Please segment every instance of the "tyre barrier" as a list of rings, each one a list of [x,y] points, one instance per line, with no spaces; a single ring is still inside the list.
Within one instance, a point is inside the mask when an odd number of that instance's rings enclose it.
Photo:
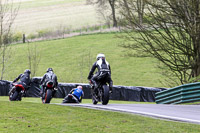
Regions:
[[[120,100],[129,101],[148,102],[155,102],[155,93],[158,92],[165,90],[167,89],[163,88],[158,88],[144,87],[126,86],[122,86],[117,85],[113,86],[113,92],[110,96],[110,100]],[[71,89],[75,88],[79,85],[81,85],[83,87],[84,95],[83,99],[91,99],[91,91],[90,93],[91,88],[89,84],[77,83],[59,83],[58,86],[58,90],[57,90],[55,95],[53,96],[56,98],[64,98],[69,93]],[[28,97],[40,97],[40,93],[41,89],[39,86],[41,79],[41,77],[33,77],[32,80],[30,88],[27,91],[25,96]],[[10,81],[0,80],[0,96],[8,96],[8,93],[11,87],[11,83]]]

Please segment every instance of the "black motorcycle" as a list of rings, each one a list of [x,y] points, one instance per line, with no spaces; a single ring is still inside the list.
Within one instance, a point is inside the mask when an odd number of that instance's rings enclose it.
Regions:
[[[96,103],[100,102],[104,105],[107,105],[109,101],[109,86],[108,86],[106,81],[103,80],[99,81],[97,83],[97,87],[95,90],[93,85],[90,80],[90,84],[92,89],[91,90],[92,100],[93,104],[98,104]]]
[[[48,81],[45,86],[43,95],[42,96],[42,103],[50,103],[50,102],[56,91],[56,89],[55,89],[53,81]]]
[[[22,100],[22,96],[24,96],[26,91],[26,90],[22,84],[18,83],[14,83],[13,82],[12,87],[9,92],[9,100],[12,101],[21,101]]]

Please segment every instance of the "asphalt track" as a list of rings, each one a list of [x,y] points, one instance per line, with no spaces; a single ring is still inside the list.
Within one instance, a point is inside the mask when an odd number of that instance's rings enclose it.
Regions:
[[[105,105],[99,104],[95,105],[91,104],[56,104],[58,105],[69,106],[73,106],[86,108],[97,109],[115,111],[124,112],[136,114],[153,117],[170,120],[177,121],[186,122],[191,123],[200,124],[200,105],[169,105],[151,104],[111,104]]]

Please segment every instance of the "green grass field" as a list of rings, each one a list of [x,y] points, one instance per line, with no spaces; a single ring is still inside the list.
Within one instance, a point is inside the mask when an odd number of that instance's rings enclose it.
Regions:
[[[200,125],[185,123],[162,120],[135,115],[130,114],[107,111],[88,109],[76,107],[71,107],[63,106],[48,104],[42,104],[39,98],[23,98],[21,102],[9,102],[8,97],[4,97],[0,96],[0,132],[3,133],[9,132],[10,133],[23,133],[32,132],[53,133],[57,132],[62,133],[70,132],[81,133],[79,132],[88,133],[96,132],[107,133],[168,133],[195,133],[200,132]],[[53,99],[52,103],[53,102],[58,102],[62,99]]]
[[[86,5],[86,0],[13,0],[15,6],[19,6],[20,4],[20,8],[16,19],[15,19],[13,28],[16,34],[16,32],[20,32],[26,34],[35,33],[42,30],[54,30],[52,31],[59,30],[68,29],[72,30],[81,28],[100,24],[100,22],[97,16],[97,14],[95,10],[95,7],[91,5]]]
[[[57,75],[59,82],[63,82],[70,83],[68,82],[77,83],[88,83],[87,78],[90,69],[93,64],[96,60],[96,55],[99,53],[104,53],[107,59],[111,66],[112,74],[112,78],[114,82],[114,85],[138,86],[157,87],[163,87],[159,80],[164,80],[163,76],[159,74],[157,67],[156,69],[157,60],[147,57],[140,58],[132,57],[125,56],[126,52],[125,48],[119,47],[121,40],[116,38],[116,34],[121,34],[119,33],[111,33],[109,34],[100,34],[80,36],[57,40],[39,42],[31,43],[30,45],[36,45],[41,57],[40,62],[36,76],[42,77],[48,67],[52,67]],[[12,57],[10,61],[9,67],[7,67],[5,77],[4,79],[8,80],[12,80],[16,77],[26,69],[29,68],[27,55],[28,51],[28,43],[24,44],[18,44],[12,46]],[[35,47],[31,46],[29,47]]]

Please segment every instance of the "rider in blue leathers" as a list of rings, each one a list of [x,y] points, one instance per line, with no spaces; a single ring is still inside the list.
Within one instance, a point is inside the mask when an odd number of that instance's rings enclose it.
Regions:
[[[77,86],[77,88],[72,89],[68,95],[64,98],[63,103],[80,103],[82,100],[83,95],[84,97],[84,93],[82,89],[82,86]],[[69,99],[69,95],[72,95],[73,96],[73,100],[71,102]]]

